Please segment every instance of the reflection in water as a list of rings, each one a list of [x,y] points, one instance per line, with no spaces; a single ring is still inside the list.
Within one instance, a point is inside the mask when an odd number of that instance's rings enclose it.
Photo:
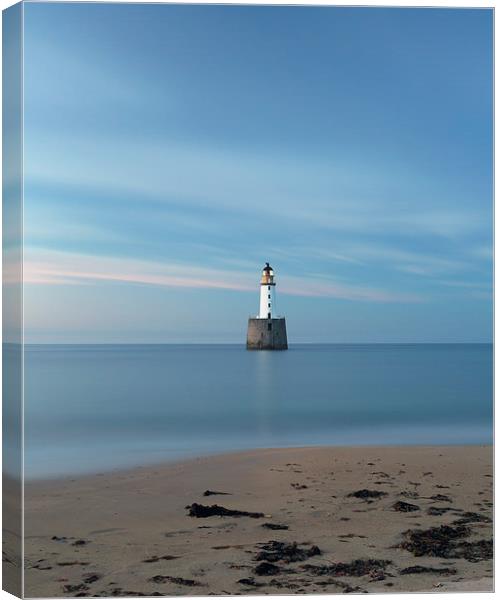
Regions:
[[[254,360],[255,376],[256,382],[255,407],[257,418],[257,426],[259,438],[263,440],[270,439],[272,435],[271,419],[271,415],[276,398],[272,391],[273,371],[273,360],[279,353],[271,351],[253,351],[252,353]]]

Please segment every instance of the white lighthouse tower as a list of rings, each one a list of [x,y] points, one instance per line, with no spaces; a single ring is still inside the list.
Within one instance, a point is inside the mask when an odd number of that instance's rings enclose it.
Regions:
[[[258,318],[263,319],[274,319],[276,316],[275,292],[274,271],[267,262],[263,270],[260,285],[260,306]]]
[[[278,317],[276,311],[275,289],[276,285],[273,268],[267,262],[261,275],[260,286],[260,298],[259,313],[257,317],[251,317],[248,322],[247,343],[247,349],[252,350],[284,350],[288,348],[287,341],[286,322],[284,317]]]

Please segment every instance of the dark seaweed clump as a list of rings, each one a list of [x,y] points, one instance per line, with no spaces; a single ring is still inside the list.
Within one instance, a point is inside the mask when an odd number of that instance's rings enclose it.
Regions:
[[[145,593],[136,591],[124,590],[119,587],[115,587],[109,591],[105,591],[99,594],[93,594],[93,596],[102,597],[152,597],[150,596],[156,597],[166,595],[156,591],[152,592]]]
[[[288,530],[289,526],[288,525],[278,524],[267,522],[260,525],[263,527],[272,530]]]
[[[253,577],[249,577],[247,578],[243,578],[237,581],[238,584],[255,587],[260,587],[264,585],[266,585],[265,584],[257,582]]]
[[[89,586],[83,583],[79,583],[81,584],[68,584],[63,586],[64,592],[69,593],[76,592],[85,591],[89,590]]]
[[[302,561],[306,560],[310,557],[320,555],[321,552],[317,545],[312,545],[308,547],[299,547],[295,541],[291,543],[274,541],[269,542],[261,545],[261,551],[257,553],[255,560],[260,561],[265,561],[271,563],[282,561],[286,563]]]
[[[471,562],[475,562],[492,558],[493,552],[493,544],[492,540],[482,540],[470,542],[464,540],[463,538],[468,537],[471,533],[469,528],[463,525],[453,526],[443,525],[425,530],[415,529],[407,531],[403,533],[403,540],[399,546],[417,556],[429,556],[445,558],[463,558]]]
[[[191,587],[199,586],[203,585],[202,583],[194,580],[181,578],[182,577],[178,577],[159,575],[151,577],[150,581],[157,583],[163,583],[168,582],[180,585]]]
[[[342,562],[319,566],[317,565],[306,565],[302,568],[316,575],[339,576],[349,576],[360,577],[366,575],[372,575],[378,573],[383,570],[386,566],[390,565],[392,561],[388,560],[366,559],[357,559],[347,563]]]
[[[360,499],[377,499],[387,495],[387,493],[382,491],[374,490],[362,489],[348,494],[348,497],[354,497]]]
[[[452,502],[452,500],[449,496],[441,494],[437,494],[432,496],[429,498],[436,501],[447,502]]]
[[[399,575],[419,574],[430,573],[434,574],[447,575],[454,575],[458,572],[453,568],[442,568],[428,567],[419,565],[415,565],[403,569],[399,571]]]
[[[472,523],[490,523],[493,521],[488,516],[484,515],[474,512],[464,512],[458,520],[453,521],[453,525],[464,525]]]
[[[230,493],[226,492],[217,491],[209,490],[205,490],[203,494],[203,496],[208,497],[208,496],[217,495],[231,495]]]
[[[145,559],[141,562],[148,563],[155,563],[160,561],[161,560],[165,560],[167,561],[174,560],[180,557],[172,555],[168,555],[158,556],[155,555],[151,557]]]
[[[393,510],[400,512],[410,512],[419,511],[420,507],[414,504],[409,503],[402,501],[397,501],[396,503],[392,505]]]
[[[228,509],[222,506],[214,505],[208,506],[196,503],[194,503],[186,507],[188,510],[188,516],[199,518],[205,518],[213,516],[243,517],[258,518],[263,518],[265,513]]]
[[[257,565],[254,569],[254,573],[260,576],[266,576],[275,575],[279,573],[280,569],[277,565],[267,562],[262,562]]]
[[[430,506],[427,510],[427,514],[433,516],[441,516],[447,512],[448,512],[454,509],[451,507],[440,507]]]
[[[97,594],[92,594],[92,597],[152,597],[163,596],[165,595],[157,591],[145,593],[136,591],[124,590],[120,587],[115,587],[110,590],[103,591]]]

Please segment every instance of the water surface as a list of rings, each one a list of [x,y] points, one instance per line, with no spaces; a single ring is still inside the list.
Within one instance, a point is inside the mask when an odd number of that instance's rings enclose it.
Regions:
[[[295,345],[285,352],[247,351],[240,345],[27,345],[25,357],[25,472],[28,479],[93,472],[219,452],[264,447],[316,445],[460,444],[492,443],[492,344],[448,345]]]

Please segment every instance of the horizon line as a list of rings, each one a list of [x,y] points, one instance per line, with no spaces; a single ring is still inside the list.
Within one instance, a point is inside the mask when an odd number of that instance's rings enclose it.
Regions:
[[[22,344],[14,342],[4,342],[3,345],[47,346],[161,346],[165,345],[186,346],[246,346],[245,342],[25,342]],[[445,341],[435,342],[431,341],[425,342],[414,342],[408,341],[404,342],[390,341],[385,342],[296,342],[288,345],[296,346],[319,345],[401,345],[493,345],[494,341]]]

